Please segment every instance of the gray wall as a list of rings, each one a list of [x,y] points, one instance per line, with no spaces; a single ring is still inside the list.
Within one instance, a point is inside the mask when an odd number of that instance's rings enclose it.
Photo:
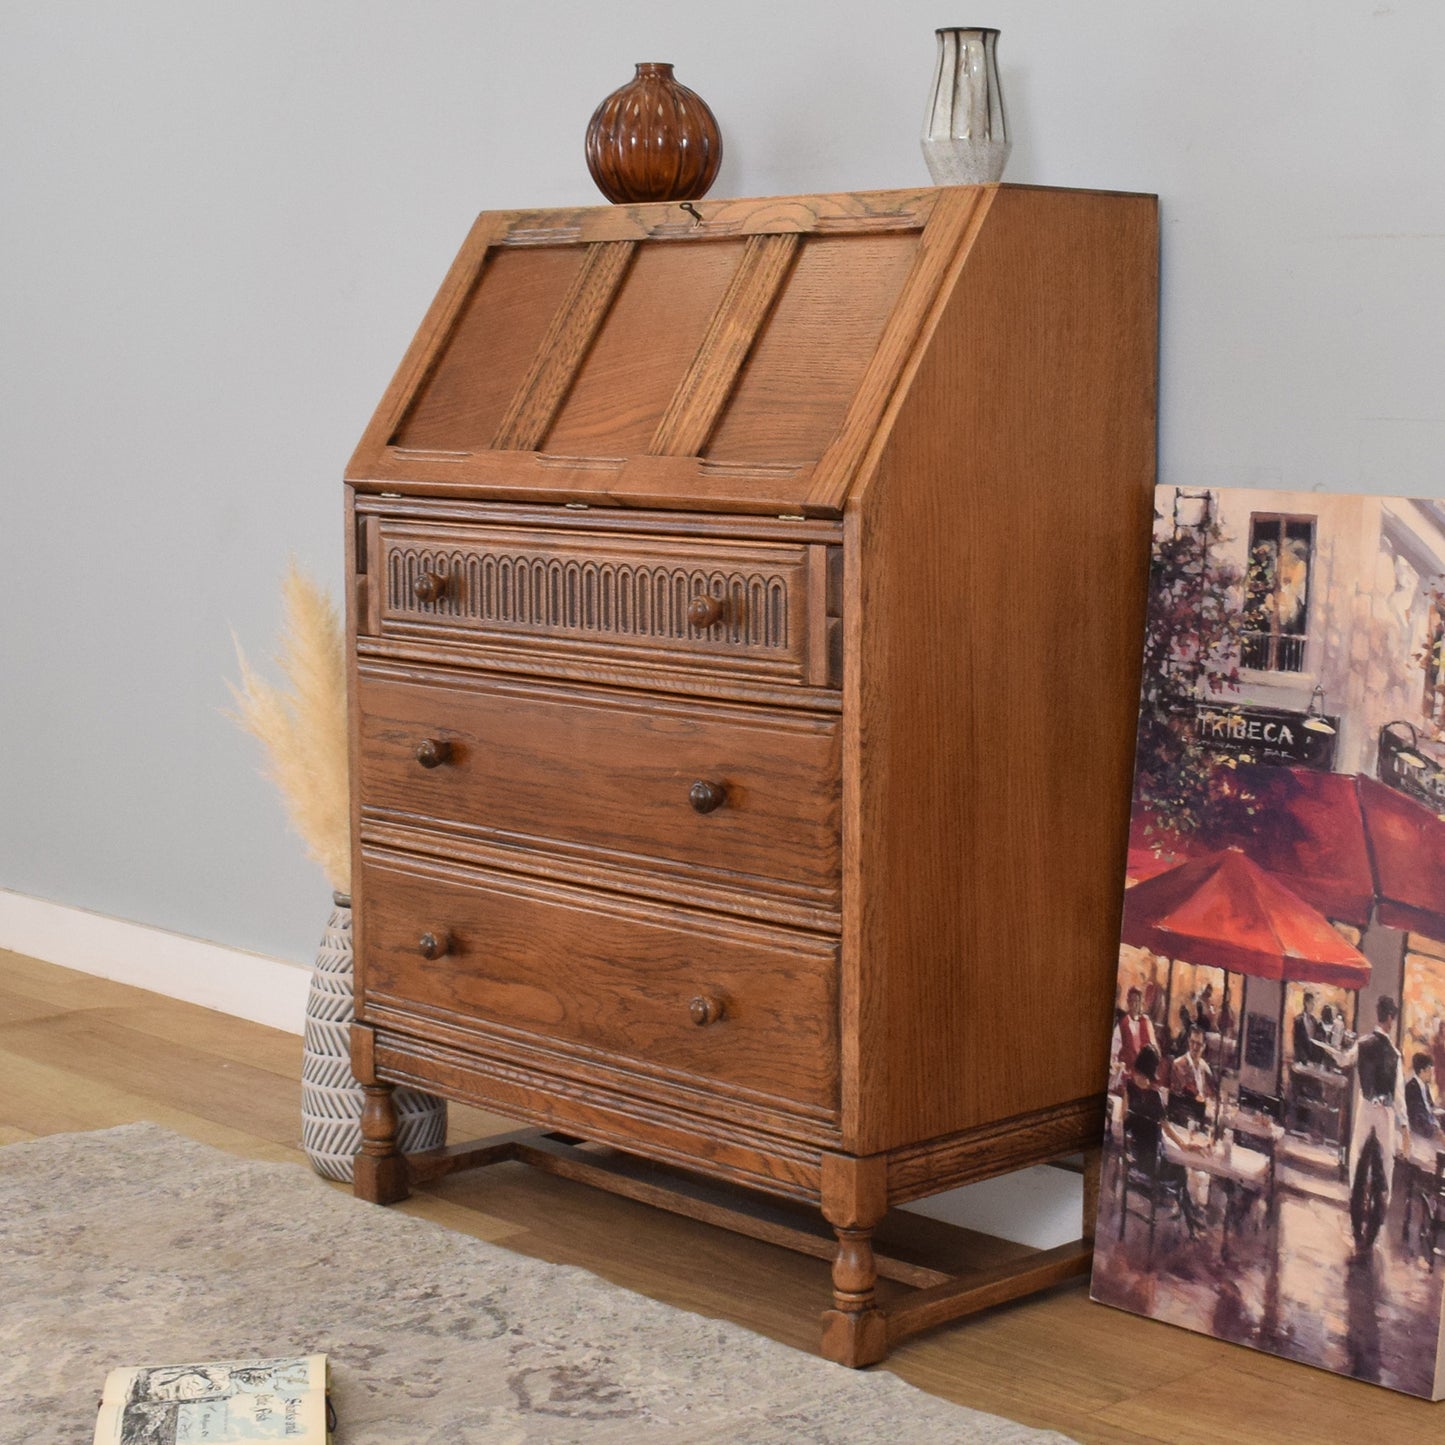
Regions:
[[[313,949],[326,887],[289,833],[251,745],[222,717],[233,627],[253,656],[271,646],[288,553],[340,593],[340,472],[476,210],[593,201],[580,143],[590,109],[642,59],[670,59],[719,114],[727,144],[716,196],[926,184],[917,141],[937,24],[977,18],[1002,27],[1001,66],[1016,137],[1009,180],[1159,191],[1164,215],[1162,480],[1440,494],[1445,463],[1445,92],[1445,5],[1416,3],[999,0],[966,15],[914,0],[720,0],[715,5],[319,2],[320,0],[0,4],[0,416],[0,584],[0,887],[301,961]]]

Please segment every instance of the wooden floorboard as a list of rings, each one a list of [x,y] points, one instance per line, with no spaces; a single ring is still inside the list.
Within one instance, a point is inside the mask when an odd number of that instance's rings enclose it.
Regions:
[[[920,1388],[973,1407],[1067,1434],[1088,1445],[1270,1445],[1355,1439],[1405,1445],[1443,1438],[1445,1409],[1089,1303],[1082,1280],[902,1342],[884,1365]],[[57,1132],[103,1128],[147,1119],[243,1157],[298,1162],[300,1040],[295,1036],[0,950],[0,1144]],[[829,1295],[827,1264],[513,1163],[445,1179],[396,1208],[542,1259],[579,1266],[672,1305],[739,1323],[800,1349],[816,1352],[819,1314]],[[449,1132],[453,1140],[480,1137],[510,1126],[484,1111],[456,1107]]]
[[[14,1060],[31,1060],[102,1088],[114,1086],[143,1097],[172,1102],[187,1112],[219,1124],[232,1125],[241,1110],[246,1130],[278,1144],[295,1142],[297,1083],[267,1070],[225,1059],[190,1045],[183,1034],[161,1039],[134,1029],[108,1010],[86,1011],[6,1026],[0,1033],[0,1049]]]

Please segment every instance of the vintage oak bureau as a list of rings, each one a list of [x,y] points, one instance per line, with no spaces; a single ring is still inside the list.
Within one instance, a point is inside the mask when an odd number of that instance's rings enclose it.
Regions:
[[[483,214],[475,225],[347,470],[357,969],[353,1069],[368,1091],[356,1192],[381,1203],[452,1169],[513,1157],[833,1257],[834,1296],[823,1322],[823,1352],[850,1365],[878,1360],[897,1337],[1087,1269],[1089,1239],[971,1277],[875,1256],[870,1237],[889,1206],[1095,1144],[1105,1088],[1154,466],[1158,218],[1153,198],[1010,186]],[[390,1091],[400,1083],[488,1107],[535,1129],[409,1159],[397,1154]],[[821,1209],[826,1239],[727,1194],[738,1186]],[[874,1290],[879,1270],[916,1288],[885,1308]],[[722,1186],[709,1204],[693,1176]]]

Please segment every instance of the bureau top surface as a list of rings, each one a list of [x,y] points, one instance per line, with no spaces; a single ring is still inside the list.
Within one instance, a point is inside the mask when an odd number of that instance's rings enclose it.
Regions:
[[[499,499],[827,516],[839,514],[940,307],[953,289],[1002,187],[963,187],[746,200],[487,213],[479,217],[352,460],[347,479],[359,486]],[[1095,202],[1139,202],[1140,198],[1092,196]]]

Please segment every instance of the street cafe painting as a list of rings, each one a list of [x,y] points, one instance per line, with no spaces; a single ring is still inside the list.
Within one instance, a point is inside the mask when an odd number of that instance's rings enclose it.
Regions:
[[[1445,617],[1445,501],[1235,489],[1159,488],[1093,1279],[1094,1299],[1183,1327],[1430,1399],[1445,1397]]]

